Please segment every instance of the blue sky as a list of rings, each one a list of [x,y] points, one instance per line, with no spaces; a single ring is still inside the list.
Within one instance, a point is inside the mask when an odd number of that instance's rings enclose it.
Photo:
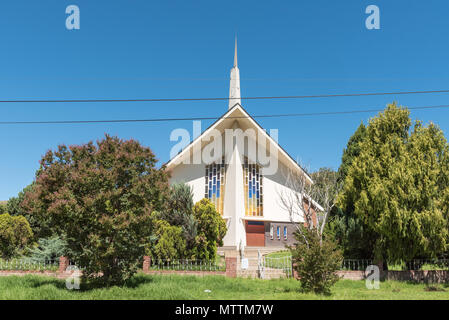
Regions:
[[[443,0],[423,1],[348,0],[344,1],[150,1],[146,0],[120,1],[53,0],[33,1],[3,1],[0,5],[0,100],[16,99],[171,98],[227,97],[229,88],[229,72],[233,62],[234,34],[238,35],[242,96],[311,95],[315,94],[449,89],[449,35],[448,2]],[[127,139],[134,138],[151,148],[162,162],[167,161],[174,142],[169,141],[170,132],[178,127],[192,130],[192,122],[169,122],[165,123],[61,125],[0,125],[0,201],[13,196],[32,181],[42,154],[60,144],[78,144],[101,138],[107,133]],[[134,118],[219,116],[227,110],[227,101],[196,102],[78,104],[0,104],[0,121],[113,119]],[[298,158],[313,170],[325,166],[338,168],[343,148],[361,121],[366,121],[376,114],[352,114],[291,118],[275,118],[258,120],[264,128],[279,128],[279,142],[294,158]],[[449,94],[430,95],[390,96],[296,100],[243,101],[243,106],[252,114],[319,112],[380,108],[394,100],[405,106],[449,104]],[[412,111],[412,118],[436,122],[445,132],[449,132],[449,109]],[[365,29],[365,8],[372,3],[380,7],[381,14],[381,30]],[[65,8],[72,4],[78,5],[81,12],[81,29],[68,31],[65,27]],[[204,121],[201,127],[205,128],[212,122]]]

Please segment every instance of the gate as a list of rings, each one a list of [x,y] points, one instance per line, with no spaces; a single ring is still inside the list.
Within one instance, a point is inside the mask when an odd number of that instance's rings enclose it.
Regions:
[[[239,268],[238,272],[239,276],[265,279],[280,278],[288,278],[292,277],[292,261],[291,256],[277,257],[275,258],[264,256],[263,257],[259,251],[257,258],[240,258]]]

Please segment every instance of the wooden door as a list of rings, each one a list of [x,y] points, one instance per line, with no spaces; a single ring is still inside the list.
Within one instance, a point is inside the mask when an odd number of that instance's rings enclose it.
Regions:
[[[249,246],[261,247],[265,246],[265,229],[264,222],[262,221],[246,221],[246,245]]]

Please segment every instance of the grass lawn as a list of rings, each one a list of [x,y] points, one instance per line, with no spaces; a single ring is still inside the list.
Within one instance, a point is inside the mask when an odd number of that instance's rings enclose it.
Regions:
[[[367,290],[363,281],[340,280],[333,288],[331,296],[323,296],[312,294],[305,294],[298,291],[298,281],[291,279],[267,280],[252,279],[228,278],[221,276],[206,276],[202,277],[175,275],[148,275],[138,274],[125,287],[115,287],[99,289],[78,290],[70,291],[65,288],[65,281],[49,277],[32,275],[20,276],[0,276],[0,299],[226,299],[259,299],[263,300],[274,299],[295,299],[299,300],[308,299],[449,299],[449,287],[439,286],[437,287],[448,291],[443,292],[437,291],[426,291],[426,285],[390,281],[381,282],[379,290]],[[207,289],[212,292],[203,292]]]

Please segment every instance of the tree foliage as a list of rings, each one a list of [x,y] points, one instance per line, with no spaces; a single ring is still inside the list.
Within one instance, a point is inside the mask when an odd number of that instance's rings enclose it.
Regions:
[[[193,193],[191,188],[188,184],[182,183],[176,183],[171,186],[164,210],[158,214],[159,219],[162,219],[166,221],[171,225],[181,227],[183,232],[183,237],[186,243],[186,253],[192,251],[195,246],[195,240],[197,233],[197,222],[193,215]]]
[[[5,202],[0,202],[0,214],[3,214],[7,212],[7,203]]]
[[[332,233],[335,239],[339,244],[342,249],[345,258],[361,259],[373,258],[374,246],[378,235],[370,229],[354,212],[354,205],[351,197],[348,197],[344,206],[340,201],[340,206],[337,205],[331,213],[328,226],[328,232]],[[366,136],[366,127],[362,122],[349,140],[346,147],[343,151],[342,160],[337,176],[340,181],[344,182],[350,168],[355,158],[359,157],[360,151],[360,144]],[[341,205],[346,208],[342,211]]]
[[[26,192],[23,207],[35,217],[48,219],[52,228],[65,239],[69,250],[69,258],[83,268],[83,276],[96,279],[106,284],[121,283],[133,275],[141,264],[145,249],[152,231],[151,212],[162,208],[168,186],[165,170],[155,168],[157,160],[150,149],[142,146],[135,140],[124,140],[106,135],[104,139],[86,144],[69,146],[60,145],[56,151],[48,151],[41,160],[41,167],[38,173],[32,190]]]
[[[31,261],[41,263],[58,260],[60,256],[65,256],[68,254],[67,247],[67,243],[58,236],[51,236],[53,237],[43,238],[39,239],[36,246],[30,250],[29,256]]]
[[[330,294],[330,288],[340,279],[336,273],[340,268],[342,263],[343,257],[341,252],[333,241],[327,235],[321,239],[318,233],[312,228],[301,226],[302,232],[295,232],[295,239],[298,241],[291,248],[292,254],[292,258],[294,262],[294,270],[297,272],[302,290],[306,292],[313,292],[323,294]]]
[[[197,235],[195,239],[196,244],[194,250],[194,257],[197,259],[214,260],[217,252],[217,247],[223,245],[222,241],[227,231],[226,223],[219,212],[215,208],[214,204],[209,199],[203,199],[196,203],[193,209],[193,215],[197,223]]]
[[[186,249],[186,242],[183,236],[183,231],[182,227],[170,225],[167,221],[163,220],[156,220],[154,228],[157,241],[154,246],[150,246],[149,250],[146,253],[155,259],[167,259],[165,260],[181,259],[185,257]]]
[[[29,184],[31,185],[26,186],[23,190],[19,192],[17,196],[9,199],[7,203],[7,212],[14,216],[20,215],[25,217],[28,221],[33,231],[35,241],[38,241],[38,239],[48,237],[55,236],[54,232],[51,230],[47,216],[39,216],[30,214],[22,205],[25,197],[25,193],[31,192],[33,187],[34,183]]]
[[[442,253],[447,248],[448,232],[448,213],[446,201],[449,191],[449,148],[442,131],[433,124],[424,127],[418,120],[413,127],[407,109],[391,104],[386,110],[370,120],[366,130],[366,136],[358,145],[359,155],[353,159],[344,181],[344,189],[339,198],[339,203],[343,210],[353,211],[356,216],[378,236],[375,249],[375,257],[383,257],[393,262],[420,257],[432,257]]]
[[[29,242],[33,235],[32,231],[28,222],[25,217],[21,216],[12,216],[6,213],[0,215],[0,253],[3,258],[10,258],[19,253]]]

